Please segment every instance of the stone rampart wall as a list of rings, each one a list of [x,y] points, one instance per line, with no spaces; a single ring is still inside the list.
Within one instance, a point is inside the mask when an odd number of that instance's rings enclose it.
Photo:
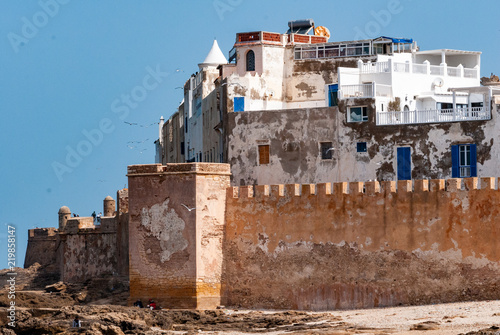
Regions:
[[[228,188],[226,208],[226,227],[224,245],[224,270],[223,293],[226,305],[253,308],[330,309],[359,308],[458,301],[476,299],[500,299],[500,244],[499,206],[500,194],[494,178],[470,179],[426,180],[391,182],[342,183],[309,185],[268,185],[233,187]]]

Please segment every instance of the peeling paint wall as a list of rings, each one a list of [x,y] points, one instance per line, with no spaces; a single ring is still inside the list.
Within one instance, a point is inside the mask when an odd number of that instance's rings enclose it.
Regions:
[[[130,303],[139,298],[143,300],[153,298],[163,307],[174,308],[214,308],[220,304],[220,287],[222,263],[222,242],[226,189],[229,185],[229,167],[224,164],[192,163],[194,164],[144,165],[128,166],[130,193],[130,215],[129,230],[130,262]]]
[[[486,177],[496,175],[500,152],[500,147],[492,145],[499,140],[500,124],[496,123],[498,112],[494,112],[492,120],[448,123],[443,123],[391,126],[376,126],[374,99],[351,99],[348,105],[340,101],[339,107],[228,113],[226,126],[228,161],[231,165],[232,185],[295,183],[309,183],[374,180],[397,180],[397,157],[396,152],[398,147],[411,147],[411,179],[434,179],[451,177],[451,146],[457,144],[477,144],[478,177]],[[348,122],[347,114],[351,106],[367,106],[368,122]],[[270,164],[259,165],[258,156],[258,145],[268,144],[270,148]],[[332,159],[321,159],[320,142],[332,142]],[[358,152],[357,143],[366,143],[367,152]]]
[[[483,179],[477,187],[478,178],[469,178],[462,187],[460,179],[441,180],[406,182],[395,182],[339,183],[312,185],[283,185],[230,188],[227,201],[226,224],[224,293],[227,305],[246,308],[297,309],[311,309],[315,310],[391,306],[402,304],[426,304],[468,300],[499,299],[500,269],[499,235],[500,229],[496,223],[500,218],[498,207],[500,193],[495,188],[496,181],[492,178]]]
[[[82,282],[88,279],[103,276],[111,276],[117,274],[117,259],[116,254],[117,250],[116,237],[116,233],[90,233],[67,234],[61,235],[62,243],[62,257],[63,263],[62,280],[66,282]]]

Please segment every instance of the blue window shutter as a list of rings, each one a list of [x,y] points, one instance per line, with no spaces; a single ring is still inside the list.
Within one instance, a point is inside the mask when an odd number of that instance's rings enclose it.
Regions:
[[[451,149],[452,159],[452,178],[459,178],[460,174],[459,173],[459,145],[452,145]]]
[[[476,146],[475,144],[471,144],[470,147],[470,165],[471,177],[477,177],[477,151]]]
[[[240,112],[244,111],[244,97],[235,97],[234,100],[234,112]]]
[[[402,148],[397,148],[397,174],[398,180],[411,180],[411,148],[407,147],[400,147]]]
[[[338,84],[328,85],[329,102],[328,106],[337,106],[338,104]]]

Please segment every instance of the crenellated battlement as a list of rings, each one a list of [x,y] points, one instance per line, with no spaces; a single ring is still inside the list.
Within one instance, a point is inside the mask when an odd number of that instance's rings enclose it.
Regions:
[[[347,195],[364,195],[368,196],[385,195],[392,193],[405,194],[410,192],[415,194],[433,192],[453,192],[477,190],[497,190],[498,178],[491,177],[483,178],[462,178],[419,180],[388,181],[346,182],[331,183],[305,184],[254,185],[247,186],[230,187],[226,190],[228,199],[238,199],[259,198],[257,199],[288,197],[308,197],[312,196],[325,197]]]

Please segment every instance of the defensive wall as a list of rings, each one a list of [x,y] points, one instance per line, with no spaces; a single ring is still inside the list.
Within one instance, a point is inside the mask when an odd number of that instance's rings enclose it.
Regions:
[[[390,306],[405,304],[423,304],[478,299],[499,299],[500,270],[499,227],[499,192],[494,178],[373,182],[329,183],[313,185],[264,185],[229,188],[226,209],[226,230],[224,246],[225,275],[224,294],[227,305],[260,308],[310,309],[314,310]]]
[[[219,304],[244,308],[297,309],[315,310],[372,307],[488,299],[499,299],[500,269],[499,232],[499,192],[496,178],[340,183],[272,185],[229,187],[229,164],[191,163],[193,164],[143,165],[128,166],[130,193],[130,300],[155,298],[161,306],[171,308],[214,308]]]
[[[124,189],[117,192],[118,206],[117,210],[115,200],[108,196],[103,202],[103,215],[100,224],[94,224],[93,217],[71,217],[71,210],[64,205],[59,211],[59,228],[38,228],[29,230],[28,244],[24,267],[26,268],[37,262],[41,265],[40,275],[44,277],[50,276],[57,280],[68,282],[83,282],[88,279],[106,276],[119,276],[124,277],[128,276],[128,190]]]
[[[25,267],[37,261],[54,270],[63,281],[80,282],[99,276],[123,275],[130,280],[130,304],[139,297],[144,301],[153,297],[162,307],[208,309],[222,305],[247,308],[326,310],[475,300],[500,299],[499,207],[500,193],[497,178],[438,179],[430,180],[270,185],[230,187],[230,168],[228,164],[182,163],[128,166],[129,190],[118,191],[118,208],[106,198],[101,226],[95,226],[90,218],[70,218],[70,209],[63,206],[59,212],[59,229],[45,228],[30,230]]]

